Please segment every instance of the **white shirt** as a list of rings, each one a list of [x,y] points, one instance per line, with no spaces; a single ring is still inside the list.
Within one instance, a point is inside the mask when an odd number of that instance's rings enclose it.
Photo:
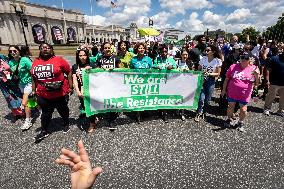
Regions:
[[[202,71],[205,72],[212,73],[216,72],[216,70],[217,68],[222,66],[222,60],[217,58],[215,58],[210,62],[208,62],[208,58],[209,57],[205,56],[199,61],[199,65],[202,67]]]

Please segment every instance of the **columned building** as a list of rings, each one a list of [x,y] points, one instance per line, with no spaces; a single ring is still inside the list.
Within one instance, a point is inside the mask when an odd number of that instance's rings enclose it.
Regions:
[[[131,23],[129,27],[125,28],[119,25],[100,26],[96,25],[87,25],[86,28],[86,41],[87,43],[96,42],[102,43],[104,42],[116,40],[119,41],[123,40],[132,41],[137,41],[135,40],[139,37],[138,32],[138,28],[136,24],[135,23]]]
[[[96,42],[102,43],[115,40],[121,41],[122,40],[128,40],[129,34],[129,33],[124,30],[126,29],[118,25],[101,26],[95,25],[87,25],[86,28],[86,37],[87,43]]]
[[[24,34],[22,30],[21,19],[25,22],[24,30],[26,35],[27,43],[30,45],[42,44],[40,43],[47,42],[53,44],[62,44],[84,42],[86,33],[86,24],[84,20],[84,16],[81,12],[72,10],[66,10],[62,11],[62,9],[51,7],[30,3],[28,3],[24,0],[0,0],[0,44],[6,44],[25,45]]]

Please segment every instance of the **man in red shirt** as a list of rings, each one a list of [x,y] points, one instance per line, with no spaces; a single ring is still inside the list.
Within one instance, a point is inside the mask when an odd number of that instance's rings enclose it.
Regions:
[[[63,130],[65,133],[69,131],[69,107],[68,109],[69,94],[73,89],[71,69],[67,61],[62,58],[55,55],[52,46],[46,43],[40,44],[40,53],[38,58],[34,60],[33,65],[32,63],[31,73],[33,77],[33,92],[37,97],[37,101],[39,105],[42,109],[41,122],[41,131],[35,138],[35,142],[38,143],[49,135],[47,128],[50,123],[55,107],[62,118],[64,122],[64,128]]]

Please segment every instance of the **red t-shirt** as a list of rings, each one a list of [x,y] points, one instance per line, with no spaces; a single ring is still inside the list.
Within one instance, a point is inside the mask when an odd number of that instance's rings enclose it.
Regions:
[[[36,94],[41,97],[45,98],[50,99],[61,97],[67,95],[69,92],[69,84],[67,76],[71,71],[71,69],[67,61],[60,57],[56,56],[54,56],[48,60],[44,60],[39,58],[35,59],[32,65],[31,72],[32,75],[35,80],[36,85]],[[60,90],[52,91],[47,91],[44,85],[42,84],[45,82],[53,82],[57,81],[64,81]]]

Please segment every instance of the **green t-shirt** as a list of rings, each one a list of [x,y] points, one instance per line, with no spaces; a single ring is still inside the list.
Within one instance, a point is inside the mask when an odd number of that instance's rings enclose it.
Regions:
[[[102,56],[99,52],[96,56],[93,56],[89,57],[90,61],[90,63],[91,65],[96,63],[96,61]]]
[[[177,66],[176,61],[171,57],[167,57],[169,58],[164,59],[160,57],[157,57],[154,61],[154,65],[153,67],[155,68],[160,67],[160,69],[165,69],[169,66],[172,65],[174,70],[176,67],[177,69]]]
[[[134,57],[134,54],[129,52],[126,52],[124,56],[117,56],[119,57],[122,64],[122,67],[125,68],[129,68],[131,59]]]
[[[19,83],[21,85],[27,84],[32,82],[32,79],[30,71],[32,66],[32,62],[29,58],[25,57],[22,57],[20,60],[18,70],[18,76],[20,80]],[[13,73],[16,71],[18,64],[19,63],[14,60],[10,60],[9,63],[10,68]]]

